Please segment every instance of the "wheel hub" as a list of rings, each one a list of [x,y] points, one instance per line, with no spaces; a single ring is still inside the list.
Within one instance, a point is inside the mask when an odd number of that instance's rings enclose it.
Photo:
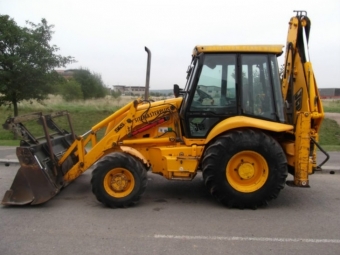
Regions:
[[[113,190],[117,192],[119,192],[125,190],[129,182],[128,178],[122,173],[118,173],[113,176],[112,177],[110,185]]]
[[[255,173],[255,170],[253,164],[249,163],[241,163],[237,170],[240,177],[245,180],[249,179],[253,177]]]
[[[250,193],[259,190],[266,182],[268,178],[269,172],[268,165],[264,157],[260,154],[254,151],[242,151],[237,153],[232,157],[230,159],[226,167],[226,178],[230,185],[236,190],[240,192],[246,193]]]

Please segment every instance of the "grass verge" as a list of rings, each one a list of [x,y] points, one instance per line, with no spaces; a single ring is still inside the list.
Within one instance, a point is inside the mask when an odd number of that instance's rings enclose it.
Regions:
[[[18,147],[19,145],[19,140],[0,140],[0,146],[13,146]]]
[[[322,101],[323,106],[324,110],[324,112],[336,113],[340,113],[340,100],[328,99],[326,99]]]
[[[22,102],[19,106],[19,114],[21,115],[39,111],[46,113],[49,113],[55,111],[66,110],[70,113],[73,127],[77,135],[83,134],[92,128],[91,127],[104,119],[121,107],[132,100],[130,97],[115,99],[110,98],[73,102],[66,102],[57,96],[53,96],[48,100],[47,100],[42,104],[36,103]],[[340,128],[336,121],[326,118],[322,124],[320,132],[320,145],[328,151],[340,151]],[[14,134],[0,127],[0,146],[19,146],[19,141],[14,139]],[[336,101],[331,101],[323,102],[325,108],[330,109],[334,112],[340,112],[340,100]],[[0,109],[0,124],[3,124],[8,116],[13,116],[12,109],[8,109],[2,106]],[[35,129],[41,127],[37,125],[30,126],[28,123],[25,123],[33,134],[39,136],[43,134],[41,130]],[[104,131],[98,133],[99,138],[102,136]]]

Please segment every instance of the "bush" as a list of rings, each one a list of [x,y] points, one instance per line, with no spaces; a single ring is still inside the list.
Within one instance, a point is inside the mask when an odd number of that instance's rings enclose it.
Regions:
[[[121,96],[122,92],[121,94],[121,91],[117,90],[119,91],[112,90],[111,93],[111,94],[113,98],[117,98]]]
[[[106,89],[101,77],[99,74],[91,74],[90,70],[84,69],[76,69],[78,70],[74,70],[74,79],[81,85],[81,89],[83,94],[83,97],[86,101],[86,99],[95,98],[100,98],[105,97],[106,93]]]
[[[80,84],[76,81],[73,79],[69,80],[64,83],[60,84],[60,93],[65,101],[67,101],[80,100],[84,98],[83,93],[81,88],[81,84]]]
[[[59,95],[66,101],[78,100],[83,99],[83,93],[82,95],[81,85],[73,79],[65,80],[67,79],[62,78],[59,83],[54,86],[53,89],[53,95]]]

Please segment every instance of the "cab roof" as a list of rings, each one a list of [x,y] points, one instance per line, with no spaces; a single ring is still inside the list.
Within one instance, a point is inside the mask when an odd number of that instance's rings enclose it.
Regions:
[[[279,56],[280,55],[282,54],[283,45],[209,45],[196,45],[193,51],[193,56],[196,56],[201,53],[240,53],[273,53]]]

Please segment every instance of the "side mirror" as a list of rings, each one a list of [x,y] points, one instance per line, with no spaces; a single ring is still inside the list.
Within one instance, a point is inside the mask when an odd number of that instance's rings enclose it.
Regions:
[[[175,98],[179,97],[180,93],[180,90],[179,85],[175,84],[174,83],[173,91]]]

